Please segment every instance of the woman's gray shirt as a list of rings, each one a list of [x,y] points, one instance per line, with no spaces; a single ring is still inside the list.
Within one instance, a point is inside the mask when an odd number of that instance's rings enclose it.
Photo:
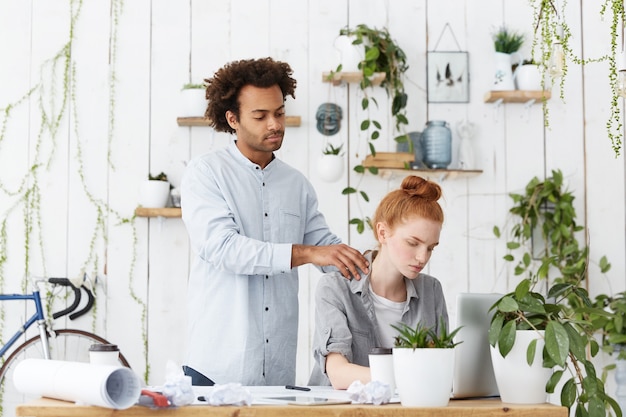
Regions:
[[[369,367],[368,353],[372,347],[380,347],[378,326],[369,285],[370,276],[362,274],[360,280],[348,280],[336,271],[322,275],[317,287],[315,301],[315,330],[313,348],[315,363],[308,385],[331,385],[325,371],[326,356],[332,352],[340,353],[351,363]],[[421,274],[413,280],[405,278],[408,302],[403,312],[402,322],[412,327],[416,327],[417,323],[430,328],[434,327],[438,333],[441,318],[448,329],[448,318],[445,300],[440,282],[430,275]],[[371,252],[368,256],[371,265]]]

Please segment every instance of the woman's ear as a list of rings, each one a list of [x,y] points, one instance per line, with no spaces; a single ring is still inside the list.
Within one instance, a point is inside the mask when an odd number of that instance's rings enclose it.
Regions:
[[[389,236],[389,231],[386,226],[386,224],[382,222],[378,222],[375,226],[376,234],[377,239],[381,244],[385,242],[387,237]]]

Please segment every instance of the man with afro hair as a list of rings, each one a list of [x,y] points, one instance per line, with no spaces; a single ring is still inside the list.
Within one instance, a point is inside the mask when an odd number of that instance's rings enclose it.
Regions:
[[[280,160],[273,154],[282,146],[285,124],[285,100],[288,95],[295,98],[296,81],[288,64],[268,58],[235,61],[227,64],[205,81],[208,104],[205,115],[216,131],[233,133],[236,137],[225,148],[194,158],[188,165],[181,184],[182,215],[194,253],[188,284],[188,339],[184,369],[194,385],[208,385],[235,382],[245,385],[285,385],[295,383],[295,371],[298,319],[298,266],[311,263],[323,271],[338,270],[346,278],[360,278],[359,271],[367,273],[369,264],[360,252],[344,243],[329,230],[323,215],[319,212],[316,193],[307,178],[299,171]]]

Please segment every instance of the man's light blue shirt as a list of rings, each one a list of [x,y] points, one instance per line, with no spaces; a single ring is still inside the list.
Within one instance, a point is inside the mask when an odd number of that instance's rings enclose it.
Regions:
[[[196,158],[189,163],[181,184],[182,217],[187,229],[194,255],[188,285],[188,330],[186,364],[218,383],[240,382],[244,385],[281,385],[294,384],[298,319],[298,270],[291,267],[292,244],[327,245],[340,243],[340,239],[331,233],[322,214],[318,210],[316,192],[303,174],[276,158],[263,169],[243,156],[234,141],[225,148]]]

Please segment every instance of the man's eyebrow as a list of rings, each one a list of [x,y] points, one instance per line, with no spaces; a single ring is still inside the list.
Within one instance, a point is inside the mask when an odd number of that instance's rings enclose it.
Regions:
[[[265,113],[270,112],[273,110],[263,109],[254,109],[250,111],[253,113],[258,112],[260,112]],[[273,111],[279,111],[284,109],[285,107],[285,105],[283,105],[281,106],[275,110]]]

